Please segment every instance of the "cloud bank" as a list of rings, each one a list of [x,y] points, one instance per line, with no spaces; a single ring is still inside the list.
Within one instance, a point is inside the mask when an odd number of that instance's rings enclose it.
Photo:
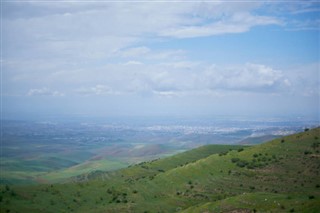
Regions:
[[[123,105],[127,102],[144,112],[144,107],[158,105],[158,99],[170,106],[184,106],[198,102],[202,106],[208,106],[221,100],[221,110],[228,107],[232,99],[237,102],[236,107],[259,102],[265,98],[267,107],[287,99],[287,107],[297,106],[301,103],[305,103],[304,107],[297,108],[297,111],[316,105],[319,98],[319,4],[308,1],[297,1],[291,4],[283,2],[230,2],[222,1],[204,2],[196,1],[174,2],[112,2],[108,1],[54,2],[37,1],[11,2],[3,2],[2,27],[2,96],[17,99],[15,103],[23,103],[24,98],[41,101],[43,97],[49,97],[56,101],[55,105],[63,105],[67,102],[58,103],[60,99],[75,99],[70,105],[77,106],[84,103],[80,98],[89,99],[93,102],[87,109],[93,109],[102,99],[104,104],[114,101]],[[225,97],[231,97],[227,102]],[[141,100],[148,104],[143,105]]]

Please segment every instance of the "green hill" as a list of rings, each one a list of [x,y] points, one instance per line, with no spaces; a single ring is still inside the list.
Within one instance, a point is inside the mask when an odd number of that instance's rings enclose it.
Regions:
[[[97,171],[92,173],[84,174],[77,176],[73,178],[75,181],[79,181],[97,179],[105,180],[106,179],[110,179],[110,177],[124,176],[128,178],[134,179],[138,179],[147,176],[151,177],[169,170],[186,165],[214,154],[219,154],[221,155],[231,150],[237,150],[242,149],[246,146],[236,145],[207,145],[194,149],[181,153],[166,158],[153,160],[149,162],[142,162],[138,164],[133,166],[129,166],[129,168],[119,170],[115,172],[105,172]]]
[[[320,212],[320,128],[277,139],[263,144],[250,147],[234,147],[210,145],[176,155],[168,158],[146,162],[113,172],[96,172],[75,177],[71,183],[48,185],[18,186],[1,186],[0,192],[1,212],[272,212]]]

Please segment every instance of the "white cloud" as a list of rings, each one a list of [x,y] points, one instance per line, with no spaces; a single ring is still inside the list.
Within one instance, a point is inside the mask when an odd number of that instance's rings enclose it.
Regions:
[[[119,92],[113,91],[113,89],[106,85],[100,85],[100,84],[93,87],[88,88],[84,88],[76,89],[76,93],[83,95],[114,95],[119,94]]]
[[[283,78],[282,71],[276,70],[270,67],[264,65],[248,63],[243,65],[223,67],[220,67],[213,65],[209,67],[205,70],[204,75],[200,77],[200,81],[207,87],[212,89],[242,91],[257,93],[262,92],[277,92],[280,88],[284,86],[288,86],[288,80]]]
[[[320,19],[308,19],[306,20],[295,20],[288,22],[287,30],[290,31],[294,31],[309,30],[313,30],[318,31],[320,27]]]
[[[168,98],[172,98],[184,96],[183,92],[175,91],[153,91],[153,94],[157,96]]]
[[[197,81],[201,85],[206,82],[197,80],[197,75],[203,75],[204,66],[187,60],[185,49],[152,48],[146,45],[151,43],[174,38],[208,36],[225,33],[245,32],[256,26],[280,23],[273,17],[255,15],[253,11],[261,6],[260,4],[237,4],[218,2],[211,3],[191,2],[176,3],[160,2],[142,2],[138,3],[120,2],[67,2],[63,4],[52,2],[8,2],[4,3],[3,27],[4,59],[15,63],[4,65],[4,70],[10,70],[5,74],[6,82],[15,84],[28,89],[32,84],[41,89],[29,90],[28,95],[60,95],[46,89],[45,85],[52,85],[65,91],[74,91],[74,88],[84,87],[81,94],[115,94],[115,91],[120,92],[170,91],[177,90],[184,91],[198,90]],[[112,89],[98,87],[101,85],[109,85]]]
[[[280,24],[279,20],[274,17],[255,15],[252,10],[259,8],[261,4],[232,3],[216,2],[209,3],[193,2],[174,3],[162,2],[142,2],[138,3],[120,2],[86,2],[57,4],[53,2],[36,2],[12,3],[6,2],[5,6],[9,9],[4,10],[3,31],[3,38],[6,42],[9,53],[14,50],[21,55],[29,56],[31,51],[36,58],[66,58],[75,60],[82,59],[93,60],[99,58],[114,57],[120,51],[122,57],[139,57],[149,53],[149,48],[144,46],[129,48],[151,38],[172,37],[177,38],[209,36],[227,33],[238,33],[245,32],[256,26],[275,24]],[[170,52],[154,54],[151,56],[157,59],[164,59],[177,54],[176,49]]]
[[[146,60],[178,60],[185,57],[186,52],[182,50],[165,50],[155,51],[147,47],[143,46],[139,47],[137,47],[122,49],[115,52],[114,55],[125,58],[140,58]]]
[[[274,24],[279,25],[283,23],[277,19],[272,17],[262,16],[254,16],[249,13],[240,13],[231,16],[229,18],[217,21],[216,20],[208,24],[204,25],[202,24],[198,25],[184,26],[180,26],[176,28],[168,29],[161,33],[162,36],[167,36],[181,38],[201,37],[232,33],[242,33],[248,31],[253,27],[256,26],[269,25]]]
[[[248,63],[236,66],[228,66],[208,65],[201,63],[189,63],[182,61],[182,62],[159,64],[152,64],[152,65],[135,62],[120,64],[111,64],[101,69],[87,71],[83,70],[83,74],[78,73],[78,77],[83,76],[86,84],[95,84],[94,86],[77,89],[76,92],[83,95],[110,95],[133,94],[146,94],[167,97],[177,97],[193,95],[203,95],[214,94],[218,91],[226,94],[232,91],[247,93],[281,93],[290,87],[292,83],[282,72],[265,65]],[[66,72],[64,77],[60,76],[59,78],[69,79],[68,75],[74,75]],[[101,84],[96,84],[96,82],[101,82]]]
[[[36,89],[30,89],[27,94],[27,96],[57,96],[55,97],[61,96],[59,97],[64,96],[64,93],[59,92],[57,91],[53,91],[45,87],[44,88]]]
[[[131,61],[126,62],[125,65],[139,65],[144,64],[142,62],[138,61],[131,60]]]
[[[3,30],[4,52],[4,59],[5,81],[26,88],[36,87],[42,89],[30,89],[27,94],[31,96],[38,95],[61,96],[65,94],[56,91],[52,91],[43,85],[52,85],[67,94],[96,95],[149,94],[164,97],[178,97],[192,95],[224,94],[234,91],[245,93],[280,93],[289,88],[295,88],[296,94],[316,94],[317,85],[312,78],[315,74],[303,76],[297,72],[294,74],[274,68],[269,65],[248,63],[235,66],[210,65],[215,62],[214,57],[206,62],[199,62],[194,59],[187,58],[187,52],[182,48],[187,46],[195,51],[196,41],[188,46],[185,39],[182,43],[182,47],[173,49],[162,47],[160,42],[182,38],[189,38],[248,32],[256,26],[277,25],[284,25],[283,20],[269,12],[260,13],[257,11],[267,4],[252,2],[246,3],[218,1],[210,2],[197,2],[193,1],[180,3],[156,2],[142,2],[138,3],[120,2],[67,2],[63,4],[52,2],[43,2],[3,3],[7,5],[13,4],[11,10],[4,10]],[[311,20],[307,25],[305,21],[292,23],[294,26],[313,28],[319,25],[319,20]],[[305,10],[314,10],[309,7],[304,7]]]
[[[187,69],[185,70],[196,68],[196,67],[201,65],[201,62],[193,61],[174,61],[176,62],[172,62],[162,63],[162,65],[167,66],[170,68],[172,68],[172,67],[176,69]]]
[[[287,86],[291,86],[291,82],[287,79],[284,79],[284,84]]]
[[[319,62],[317,63],[308,64],[297,66],[292,67],[284,74],[287,74],[286,77],[290,84],[290,91],[287,91],[295,95],[301,95],[311,97],[315,97],[319,98],[320,94],[320,76],[319,72],[320,68],[320,64]]]
[[[120,52],[119,50],[118,56],[119,54],[122,57],[140,57],[145,55],[150,52],[150,49],[144,46],[140,46],[142,47],[128,48],[126,49]]]
[[[178,60],[183,59],[186,52],[183,50],[167,50],[165,51],[159,51],[147,57],[148,59],[161,60],[169,59],[170,60]]]
[[[74,94],[90,96],[91,95],[119,95],[130,94],[153,95],[165,97],[197,96],[198,95],[225,94],[229,93],[233,91],[245,93],[292,93],[294,88],[296,94],[308,94],[315,93],[317,82],[314,82],[317,71],[317,66],[315,65],[310,68],[313,71],[306,71],[306,68],[295,71],[291,69],[285,70],[279,70],[267,65],[250,63],[235,65],[214,65],[196,61],[176,61],[163,63],[163,62],[144,63],[136,60],[131,60],[123,63],[109,63],[94,67],[87,68],[85,67],[81,68],[69,66],[69,69],[61,69],[50,73],[39,70],[32,72],[18,74],[13,76],[13,83],[25,84],[29,84],[42,89],[31,89],[28,93],[29,96],[34,95],[46,95],[57,96],[65,94],[71,95]],[[59,88],[63,93],[59,93],[48,89],[45,85],[50,85],[55,88]],[[27,66],[23,69],[31,69],[35,64],[30,62],[30,67]],[[41,81],[35,80],[41,76]]]

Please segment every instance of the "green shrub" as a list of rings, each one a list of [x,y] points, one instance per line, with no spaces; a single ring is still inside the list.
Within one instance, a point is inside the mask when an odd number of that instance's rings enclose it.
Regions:
[[[305,155],[312,154],[312,152],[308,150],[304,151],[304,153]]]
[[[314,195],[310,195],[309,198],[310,199],[314,199],[316,197]]]
[[[319,147],[320,142],[319,144],[319,142],[314,142],[311,146],[313,149],[317,149],[315,148]]]
[[[16,193],[12,190],[10,194],[11,196],[15,197],[16,195]]]
[[[233,163],[239,162],[241,160],[238,158],[232,158],[231,161]]]
[[[227,155],[228,153],[228,151],[224,152],[219,153],[219,156]]]
[[[240,160],[242,161],[237,162],[236,166],[237,164],[237,166],[242,168],[248,165],[248,162],[244,160]]]
[[[246,168],[250,169],[254,169],[255,168],[254,165],[251,164],[246,166],[248,167]]]

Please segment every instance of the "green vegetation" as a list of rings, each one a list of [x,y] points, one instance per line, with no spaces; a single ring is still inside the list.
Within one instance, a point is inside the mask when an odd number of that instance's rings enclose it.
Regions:
[[[319,212],[320,208],[320,152],[319,144],[320,128],[293,135],[274,140],[267,143],[250,147],[234,147],[211,145],[202,147],[167,158],[145,162],[112,172],[94,172],[72,178],[73,182],[61,184],[49,184],[26,186],[2,185],[0,189],[0,200],[1,212]]]
[[[40,162],[41,166],[45,168],[41,171],[27,169],[27,163],[23,162],[19,163],[19,162],[15,163],[24,167],[16,170],[15,172],[11,165],[10,172],[5,167],[1,176],[1,182],[11,184],[9,183],[20,184],[33,184],[37,182],[40,183],[54,183],[67,181],[71,177],[90,172],[98,170],[110,171],[126,167],[128,164],[124,162],[113,160],[101,159],[103,160],[95,160],[85,161],[81,163],[74,165],[69,165],[68,167],[51,171],[44,167],[46,164],[44,162]],[[4,164],[6,162],[1,162]]]
[[[37,148],[38,144],[32,144],[27,148],[28,152],[25,156],[23,153],[17,153],[17,157],[14,157],[16,153],[5,149],[3,153],[13,153],[6,156],[0,156],[0,164],[1,168],[0,181],[1,184],[29,184],[66,182],[70,178],[78,175],[95,171],[111,171],[127,167],[130,164],[174,154],[180,150],[173,149],[169,151],[168,148],[157,145],[143,145],[127,146],[122,144],[118,147],[108,147],[111,145],[91,146],[86,147],[80,151],[71,147],[66,142],[66,145],[60,145],[64,149],[61,151],[56,153],[48,148],[44,149],[44,152],[49,154],[38,153]],[[19,148],[19,152],[27,146],[23,144],[23,146]],[[35,148],[35,153],[31,152],[30,147]],[[126,157],[123,153],[127,153]],[[111,154],[107,152],[108,150]]]

